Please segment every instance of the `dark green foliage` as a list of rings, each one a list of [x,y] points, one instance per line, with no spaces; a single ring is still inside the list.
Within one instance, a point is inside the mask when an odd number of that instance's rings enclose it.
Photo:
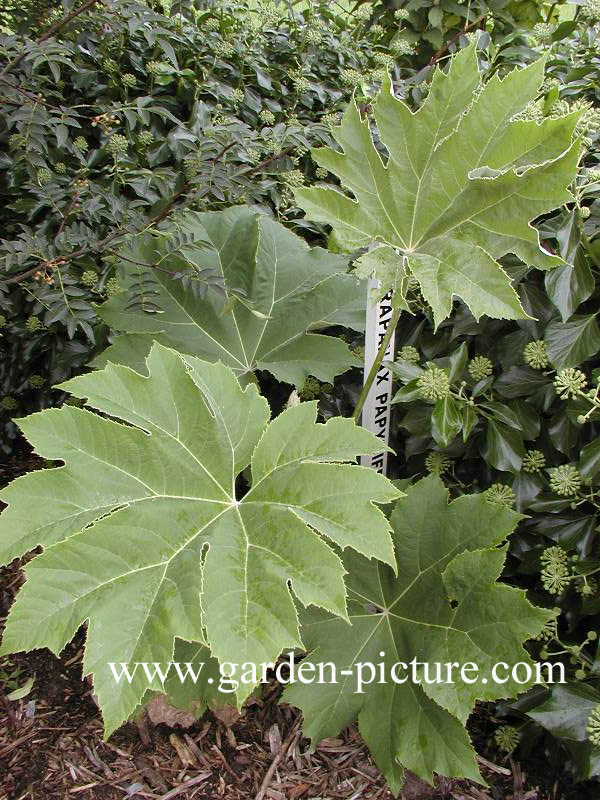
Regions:
[[[358,74],[367,92],[382,72],[375,55],[384,51],[375,33],[351,17],[336,15],[324,5],[320,11],[293,13],[285,5],[248,9],[244,3],[205,3],[171,9],[172,17],[128,0],[80,15],[42,44],[36,26],[29,25],[26,36],[12,35],[0,39],[1,57],[5,62],[26,53],[2,78],[0,138],[3,175],[0,185],[2,232],[0,243],[0,313],[5,317],[0,334],[0,397],[11,396],[17,405],[1,412],[3,421],[62,399],[49,388],[83,366],[104,344],[107,331],[100,325],[94,307],[120,288],[112,248],[148,227],[153,228],[179,208],[218,209],[237,203],[257,204],[311,239],[322,232],[300,218],[291,193],[294,186],[328,178],[317,171],[308,153],[310,146],[329,142],[330,125],[350,97]],[[212,276],[182,269],[179,277],[199,294]],[[33,372],[45,378],[43,387],[32,390],[28,379]],[[10,449],[14,428],[8,423],[1,447]]]

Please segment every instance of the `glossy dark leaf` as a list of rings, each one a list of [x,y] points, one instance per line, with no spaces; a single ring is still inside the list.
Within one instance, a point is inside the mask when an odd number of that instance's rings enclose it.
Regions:
[[[431,432],[434,439],[440,446],[445,447],[457,436],[461,429],[462,425],[462,416],[461,411],[455,399],[450,394],[444,398],[437,401],[434,407],[431,420]]]
[[[586,725],[589,714],[600,702],[600,692],[592,686],[580,683],[564,685],[554,685],[547,700],[536,708],[527,712],[528,716],[542,726],[560,740],[568,750],[571,756],[579,779],[587,779],[600,774],[600,748],[591,744],[586,733]]]
[[[600,473],[600,437],[595,439],[584,447],[581,452],[578,468],[584,480],[595,480]]]
[[[583,302],[591,296],[595,285],[594,279],[584,253],[580,250],[575,254],[574,262],[547,272],[545,278],[545,283],[548,294],[554,304],[561,313],[562,321],[566,322]]]
[[[488,453],[488,458],[491,465],[498,470],[516,473],[520,471],[525,450],[521,434],[516,430],[500,422],[490,419],[488,423],[487,437]]]
[[[595,314],[590,315],[575,315],[566,323],[555,320],[549,323],[544,336],[551,363],[557,369],[577,366],[600,350],[600,332]]]

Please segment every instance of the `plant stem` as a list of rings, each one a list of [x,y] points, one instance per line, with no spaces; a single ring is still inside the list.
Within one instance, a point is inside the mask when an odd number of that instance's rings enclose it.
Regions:
[[[383,360],[388,346],[401,314],[403,308],[399,307],[394,309],[391,317],[384,337],[375,358],[361,392],[356,406],[353,415],[354,420],[358,420],[363,408],[372,385]]]

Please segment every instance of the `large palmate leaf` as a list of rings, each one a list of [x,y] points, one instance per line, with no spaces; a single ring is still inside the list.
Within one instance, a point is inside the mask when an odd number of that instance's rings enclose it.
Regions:
[[[1,497],[10,507],[1,515],[0,564],[42,543],[46,551],[27,565],[27,581],[10,612],[1,652],[47,647],[58,654],[84,621],[89,620],[84,672],[93,674],[108,733],[133,711],[149,684],[138,670],[132,683],[115,684],[106,662],[170,662],[175,638],[208,643],[218,661],[272,661],[283,648],[301,644],[296,612],[288,584],[302,605],[313,603],[345,618],[346,604],[342,562],[319,533],[342,548],[349,547],[395,566],[388,522],[372,502],[386,503],[399,494],[385,477],[350,463],[358,454],[380,452],[380,440],[344,418],[315,425],[316,403],[305,403],[286,411],[269,424],[269,406],[253,384],[242,390],[232,370],[220,364],[212,365],[155,344],[147,360],[148,377],[118,365],[68,381],[62,386],[111,418],[70,406],[40,412],[20,421],[22,430],[42,457],[64,461],[64,467],[32,473],[10,484]],[[253,484],[241,498],[239,475],[250,464]],[[242,700],[253,688],[242,685],[237,697]]]
[[[374,144],[367,117],[363,120],[355,103],[350,104],[341,125],[332,132],[342,151],[324,147],[312,151],[317,163],[339,177],[342,187],[353,194],[353,198],[333,188],[300,188],[295,196],[310,218],[331,224],[337,245],[349,251],[379,241],[379,249],[365,255],[362,271],[372,271],[382,281],[382,291],[392,288],[401,293],[409,275],[416,277],[438,323],[450,314],[453,295],[463,298],[473,314],[512,319],[525,316],[512,285],[496,259],[512,251],[528,265],[548,269],[564,262],[541,249],[537,232],[528,221],[573,199],[567,188],[575,177],[580,147],[571,138],[580,113],[538,122],[513,119],[537,95],[545,66],[541,60],[522,70],[514,70],[501,80],[496,73],[482,88],[474,44],[458,53],[452,60],[447,74],[437,69],[427,98],[416,114],[394,96],[390,80],[385,81],[373,109],[379,138],[388,152],[384,159]]]
[[[142,369],[153,340],[180,351],[212,362],[221,360],[241,377],[261,368],[272,372],[278,379],[300,386],[309,373],[327,382],[359,362],[340,338],[307,332],[311,329],[337,324],[360,327],[359,307],[364,317],[364,295],[355,277],[345,274],[347,261],[320,248],[309,248],[305,242],[278,223],[247,207],[234,207],[222,212],[186,212],[177,218],[177,237],[182,242],[176,256],[163,240],[149,233],[132,239],[121,251],[124,290],[99,308],[99,314],[113,329],[123,332],[96,362],[99,367],[110,361]],[[221,288],[211,285],[201,299],[172,274],[187,271],[192,275],[205,270],[221,279]],[[131,295],[146,292],[155,314],[131,307]],[[144,284],[151,274],[152,284]]]
[[[524,687],[511,679],[499,686],[491,678],[491,667],[497,662],[531,662],[521,642],[537,634],[553,612],[531,606],[522,591],[497,583],[506,556],[506,547],[495,547],[509,535],[520,517],[515,512],[487,503],[483,495],[461,496],[448,505],[448,493],[438,477],[429,477],[414,485],[396,505],[391,518],[398,568],[398,576],[387,566],[349,555],[344,561],[348,574],[349,613],[352,629],[326,612],[309,613],[301,633],[310,650],[310,662],[335,662],[338,670],[338,683],[304,686],[298,683],[287,688],[283,698],[304,711],[306,733],[316,741],[334,734],[358,717],[360,731],[394,792],[400,789],[402,765],[429,781],[434,773],[480,779],[474,753],[464,726],[476,699],[491,700],[520,693]],[[436,664],[473,662],[480,669],[475,683],[461,682],[459,671],[454,671],[454,684],[425,682],[423,662],[429,663],[429,679],[436,679]],[[381,682],[378,668],[375,681],[356,693],[356,666],[359,662],[385,665],[386,682]],[[413,683],[410,669],[396,673],[405,683],[393,683],[390,667],[399,661],[408,666],[414,657],[421,663]]]

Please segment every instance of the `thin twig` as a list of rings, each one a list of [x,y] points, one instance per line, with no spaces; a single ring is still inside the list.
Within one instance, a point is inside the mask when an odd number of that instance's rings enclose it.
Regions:
[[[470,30],[478,26],[483,21],[487,18],[487,14],[485,14],[467,25],[444,44],[431,58],[428,65],[433,66],[439,60],[459,38]]]
[[[275,756],[264,777],[259,790],[254,800],[262,800],[271,782],[276,769],[280,762],[286,755],[290,747],[299,734],[298,730],[300,726],[301,719],[299,718],[294,725],[291,732],[281,746],[278,752]]]

